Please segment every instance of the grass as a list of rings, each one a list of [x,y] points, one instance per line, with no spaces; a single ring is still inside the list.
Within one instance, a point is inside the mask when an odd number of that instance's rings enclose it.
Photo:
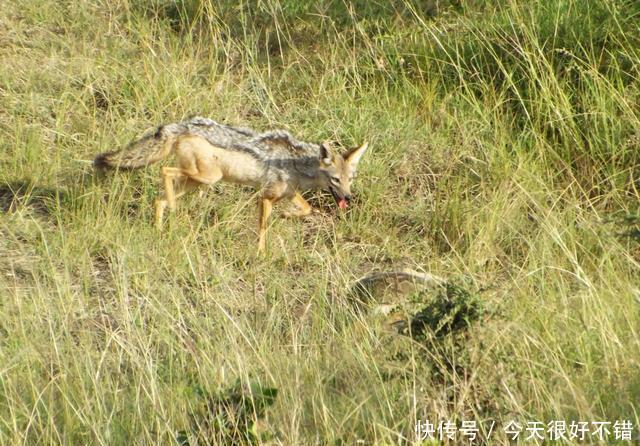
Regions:
[[[640,254],[639,238],[640,114],[638,5],[630,1],[461,2],[406,1],[391,8],[380,2],[236,2],[28,1],[7,4],[0,11],[0,363],[0,444],[195,444],[235,442],[273,444],[416,444],[416,421],[477,421],[484,437],[495,420],[491,443],[507,442],[503,428],[510,421],[631,421],[638,433]],[[160,235],[153,227],[153,201],[159,190],[157,167],[100,178],[89,164],[96,153],[122,146],[146,129],[194,114],[261,129],[284,127],[307,140],[335,139],[347,145],[371,141],[354,186],[357,197],[352,209],[341,217],[325,193],[309,196],[322,214],[302,222],[273,218],[267,257],[255,258],[255,200],[252,191],[226,184],[183,201]],[[483,308],[481,316],[442,333],[433,319],[414,337],[389,331],[382,317],[353,309],[351,287],[357,278],[372,272],[406,268],[433,273],[462,288],[450,305],[442,292],[413,295],[426,306],[413,317],[440,315],[427,308],[465,308],[466,295]]]

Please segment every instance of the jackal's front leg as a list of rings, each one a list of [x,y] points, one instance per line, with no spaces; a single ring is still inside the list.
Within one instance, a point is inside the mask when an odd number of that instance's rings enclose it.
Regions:
[[[273,201],[268,198],[261,197],[259,200],[258,209],[259,229],[258,254],[263,253],[266,247],[266,238],[267,222],[272,210]]]
[[[300,193],[296,192],[294,196],[291,198],[291,202],[296,206],[296,211],[291,211],[285,212],[283,215],[288,218],[299,217],[304,217],[312,213],[313,208],[301,195]]]

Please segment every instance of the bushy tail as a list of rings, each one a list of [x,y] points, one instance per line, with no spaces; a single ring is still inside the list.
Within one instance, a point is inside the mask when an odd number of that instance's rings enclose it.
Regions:
[[[156,131],[130,143],[126,148],[120,150],[99,154],[94,160],[93,165],[97,168],[117,168],[132,169],[146,166],[167,157],[172,151],[176,137],[185,132],[185,127],[179,124],[171,124],[158,127]]]

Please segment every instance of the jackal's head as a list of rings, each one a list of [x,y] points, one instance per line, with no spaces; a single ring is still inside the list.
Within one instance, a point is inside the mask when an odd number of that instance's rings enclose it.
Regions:
[[[325,142],[320,145],[320,176],[325,188],[331,192],[336,202],[341,209],[346,209],[351,198],[351,192],[350,187],[355,175],[357,166],[362,156],[366,151],[369,143],[365,143],[360,146],[350,150],[343,155],[335,154],[333,151]]]

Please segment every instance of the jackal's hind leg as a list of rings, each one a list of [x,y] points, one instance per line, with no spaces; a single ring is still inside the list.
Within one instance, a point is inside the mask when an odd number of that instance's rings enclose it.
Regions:
[[[170,210],[175,210],[176,206],[176,198],[174,184],[174,179],[181,179],[189,175],[182,168],[168,167],[163,167],[161,171],[165,192],[165,197],[168,203]]]
[[[190,179],[192,178],[186,177],[188,178],[181,178],[177,183],[175,189],[175,195],[174,197],[176,200],[186,194],[199,188],[203,183]]]
[[[197,171],[192,172],[186,169],[171,167],[163,167],[161,173],[165,192],[164,196],[156,201],[156,225],[160,228],[162,225],[164,210],[168,207],[173,212],[176,207],[176,200],[185,194],[195,189],[204,184],[212,185],[222,178],[222,171],[216,166],[210,166],[205,172]]]
[[[267,222],[272,210],[273,201],[270,198],[260,197],[258,207],[259,230],[258,251],[259,254],[264,252],[266,247],[266,238]]]
[[[163,167],[161,170],[161,176],[164,188],[164,195],[160,198],[156,200],[156,226],[160,229],[162,225],[164,212],[167,207],[174,211],[175,207],[175,193],[173,180],[176,178],[183,178],[185,175],[182,169],[173,167]]]
[[[157,199],[155,203],[155,222],[157,230],[162,228],[164,212],[167,206],[168,202],[166,199]]]
[[[176,198],[178,198],[191,190],[200,189],[199,198],[202,198],[204,192],[200,186],[206,185],[211,186],[222,179],[223,175],[219,167],[214,165],[215,166],[210,166],[204,171],[200,171],[196,174],[188,174],[187,182],[182,187],[181,191],[176,194]]]

